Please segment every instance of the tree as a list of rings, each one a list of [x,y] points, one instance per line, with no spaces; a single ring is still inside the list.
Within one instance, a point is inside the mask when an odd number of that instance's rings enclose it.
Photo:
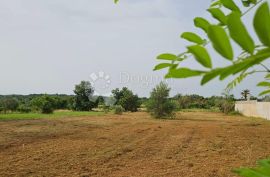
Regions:
[[[112,94],[115,100],[115,104],[116,106],[119,102],[121,98],[122,96],[123,98],[123,92],[127,90],[129,90],[125,87],[123,88],[122,88],[121,92],[119,88],[117,88],[113,90],[112,89]]]
[[[184,96],[179,94],[174,97],[180,109],[191,109],[193,108],[206,109],[210,108],[210,105],[208,105],[207,99],[199,95],[194,94],[192,95],[186,95]]]
[[[170,89],[166,83],[162,82],[160,84],[156,86],[151,93],[151,95],[147,104],[147,110],[156,118],[170,118],[172,117],[174,112],[177,109],[173,101],[169,99],[169,95]]]
[[[19,106],[19,103],[17,99],[13,98],[5,98],[1,100],[0,106],[3,112],[6,113],[8,111],[16,111]]]
[[[75,85],[75,89],[74,91],[75,95],[74,100],[74,105],[73,105],[75,110],[78,111],[89,111],[93,108],[95,103],[92,101],[91,100],[92,97],[94,93],[94,88],[92,87],[90,82],[86,81],[81,81],[81,83],[77,85]]]
[[[138,109],[140,105],[139,97],[136,95],[134,95],[132,91],[125,87],[121,89],[123,90],[118,89],[112,90],[113,98],[114,96],[115,100],[116,100],[115,105],[121,105],[125,110],[126,111],[136,112]]]
[[[1,114],[4,110],[3,106],[1,104],[0,106],[0,112]]]
[[[58,94],[56,95],[50,95],[50,98],[51,96],[54,100],[55,105],[54,106],[55,109],[70,109],[71,107],[72,102],[73,98],[73,96],[62,95],[58,95]]]
[[[121,97],[119,101],[119,105],[120,105],[126,110],[124,111],[129,111],[134,112],[138,111],[138,109],[140,105],[139,98],[138,96],[133,94],[133,92],[129,90],[125,90],[123,93],[123,96]]]
[[[33,108],[34,109],[41,112],[41,113],[45,114],[49,114],[53,113],[54,110],[55,100],[51,97],[47,95],[45,95],[38,97],[34,98],[31,102],[31,104]]]
[[[4,105],[1,99],[0,101],[0,113],[4,112],[5,114],[5,110]]]
[[[100,96],[98,96],[95,102],[96,107],[97,106],[101,105],[105,105],[105,101],[104,97]]]
[[[247,100],[249,95],[250,95],[250,90],[246,89],[242,91],[241,94],[244,99]]]

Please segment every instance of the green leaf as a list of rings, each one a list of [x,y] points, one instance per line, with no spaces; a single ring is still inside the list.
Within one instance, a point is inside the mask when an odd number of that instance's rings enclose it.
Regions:
[[[115,4],[119,2],[119,0],[114,0],[114,2]]]
[[[162,54],[157,57],[157,59],[164,60],[177,60],[178,58],[176,55],[168,53],[164,53],[166,54]]]
[[[233,50],[228,36],[224,29],[220,26],[216,25],[210,25],[208,29],[208,36],[212,43],[216,51],[224,57],[230,60],[233,60]]]
[[[250,5],[249,1],[246,1],[242,0],[242,3],[245,7],[249,7]]]
[[[240,45],[243,49],[251,54],[253,54],[255,47],[254,41],[253,41],[244,25],[241,20],[241,15],[237,12],[233,12],[229,15],[228,20],[228,27],[230,34],[230,35],[235,42]]]
[[[241,176],[246,177],[270,177],[270,176],[267,176],[260,172],[257,172],[256,170],[245,168],[236,170],[233,171]]]
[[[233,11],[235,11],[241,13],[241,11],[237,5],[235,4],[233,0],[221,0],[221,2],[223,5],[225,7]]]
[[[174,66],[177,64],[166,63],[162,63],[157,65],[156,65],[154,69],[154,71],[160,70],[165,68]]]
[[[194,33],[190,32],[185,32],[180,36],[183,38],[191,42],[193,42],[199,44],[204,44],[204,41],[201,37]]]
[[[206,72],[196,70],[192,70],[188,68],[179,68],[177,69],[171,69],[167,75],[166,74],[166,78],[186,78],[190,77],[199,76],[203,74],[204,73]]]
[[[197,61],[204,66],[208,68],[212,68],[212,64],[211,59],[207,50],[203,47],[199,45],[194,45],[196,46],[191,46],[187,47],[190,53],[192,53]]]
[[[203,85],[207,83],[218,76],[222,71],[222,69],[220,68],[216,68],[218,69],[215,69],[209,72],[204,75],[201,81],[201,85]]]
[[[214,18],[218,20],[222,25],[226,25],[227,23],[227,16],[218,8],[212,8],[208,9],[208,10]]]
[[[265,94],[270,94],[270,90],[266,90],[262,92],[258,95],[260,96],[267,95]],[[270,176],[269,175],[269,177],[270,177]]]
[[[256,54],[248,57],[242,61],[238,63],[236,63],[227,67],[223,68],[223,70],[221,74],[220,75],[220,80],[222,80],[231,75],[234,75],[242,71],[244,71],[258,64],[259,64],[270,57],[270,49],[268,48],[262,50]]]
[[[249,72],[246,73],[245,71],[243,72],[236,78],[234,80],[228,84],[225,90],[229,92],[240,83],[248,76],[255,73],[255,71]]]
[[[257,0],[241,0],[243,5],[246,7],[249,7],[251,3],[252,4],[256,4],[257,2]]]
[[[258,167],[254,168],[246,168],[236,169],[232,171],[234,172],[240,175],[240,176],[247,177],[270,177],[270,161],[269,159],[267,160],[263,160],[259,161],[258,165],[259,165]],[[268,90],[261,93],[263,95],[269,93],[270,93],[270,90]]]
[[[206,32],[207,33],[208,32],[208,28],[210,25],[210,23],[205,19],[200,17],[196,17],[194,20],[194,25],[199,28],[200,28]]]
[[[261,82],[257,84],[257,86],[262,87],[270,87],[270,82],[269,82],[263,81],[265,82]]]
[[[222,3],[218,0],[219,1],[214,1],[210,6],[210,7],[214,7],[222,5],[220,4]]]
[[[255,30],[261,42],[265,45],[269,47],[270,47],[270,13],[267,1],[260,6],[256,12],[254,19],[254,22],[253,22]]]

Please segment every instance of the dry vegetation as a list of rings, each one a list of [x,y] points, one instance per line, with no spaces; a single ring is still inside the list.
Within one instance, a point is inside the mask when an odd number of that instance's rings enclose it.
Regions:
[[[236,167],[255,165],[256,160],[266,158],[270,153],[270,123],[260,119],[251,119],[235,116],[226,116],[219,113],[197,112],[185,112],[177,116],[180,120],[153,120],[147,113],[131,113],[133,114],[98,116],[55,119],[25,120],[0,120],[0,176],[116,176],[156,176],[215,177],[234,176],[230,170]]]

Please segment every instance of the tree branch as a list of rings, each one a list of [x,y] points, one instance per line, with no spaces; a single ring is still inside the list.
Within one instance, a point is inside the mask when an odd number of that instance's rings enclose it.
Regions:
[[[265,71],[270,73],[270,69],[265,65],[261,63],[260,64],[261,66],[267,70]]]

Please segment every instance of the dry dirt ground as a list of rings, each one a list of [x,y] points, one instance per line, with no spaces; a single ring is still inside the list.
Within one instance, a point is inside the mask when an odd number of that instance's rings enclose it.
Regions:
[[[167,177],[223,177],[234,176],[230,169],[242,166],[254,166],[257,159],[269,158],[270,150],[270,122],[258,119],[250,119],[238,116],[226,116],[220,113],[192,112],[181,113],[177,115],[178,120],[154,120],[145,112],[125,114],[121,116],[111,115],[92,117],[32,120],[8,121],[0,121],[0,176],[6,177],[11,176],[84,176],[99,176],[126,177],[131,176],[150,177],[154,176]]]

